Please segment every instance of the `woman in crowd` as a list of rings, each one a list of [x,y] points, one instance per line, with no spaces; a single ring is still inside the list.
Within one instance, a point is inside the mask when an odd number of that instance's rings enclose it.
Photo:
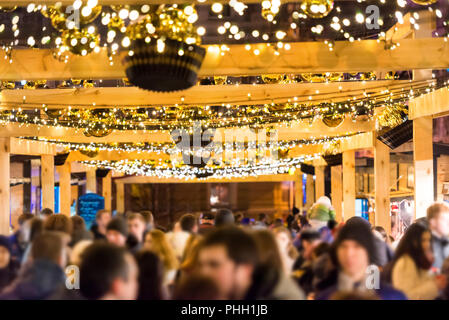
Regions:
[[[4,236],[0,236],[0,292],[12,282],[16,278],[19,267],[19,264],[11,259],[12,258],[11,253],[11,246],[8,238]]]
[[[403,291],[407,295],[409,299],[435,299],[439,294],[440,290],[444,289],[447,283],[445,275],[435,276],[429,273],[433,262],[431,242],[431,234],[429,229],[423,223],[415,223],[407,229],[405,234],[402,238],[396,250],[392,270],[391,278],[393,286],[398,289]]]
[[[287,228],[283,227],[278,227],[273,229],[274,235],[275,235],[279,250],[284,270],[285,273],[289,275],[292,273],[295,261],[298,257],[298,253],[296,249],[293,244],[292,236],[290,232]]]
[[[159,257],[163,264],[164,268],[164,279],[163,284],[168,286],[173,284],[179,264],[179,262],[177,258],[174,250],[168,241],[165,233],[156,229],[154,229],[146,234],[144,248],[145,248],[155,253]]]
[[[160,259],[159,259],[158,255],[148,250],[142,250],[136,254],[136,258],[139,269],[139,279],[138,277],[139,287],[138,300],[163,300],[168,298],[167,291],[163,284],[163,279],[164,275],[163,266]]]

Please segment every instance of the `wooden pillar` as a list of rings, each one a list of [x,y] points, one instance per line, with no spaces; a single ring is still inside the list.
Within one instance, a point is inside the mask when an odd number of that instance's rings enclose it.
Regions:
[[[315,166],[315,198],[316,200],[325,195],[325,166]]]
[[[295,177],[296,177],[294,184],[294,191],[295,189],[294,196],[294,206],[300,210],[301,212],[303,209],[303,173],[299,170],[297,169],[295,173]]]
[[[433,136],[432,117],[424,117],[413,120],[413,134],[414,156],[415,178],[414,177],[415,213],[415,218],[425,217],[427,208],[434,200],[433,150]]]
[[[70,216],[71,210],[71,203],[72,199],[71,194],[71,163],[66,161],[63,165],[57,166],[57,170],[59,175],[60,205],[60,213],[65,215]]]
[[[52,210],[55,210],[54,206],[55,202],[54,195],[54,155],[41,155],[41,177],[42,199],[42,208],[48,208]]]
[[[0,170],[1,174],[0,185],[0,235],[9,235],[10,231],[10,138],[0,138]]]
[[[343,221],[343,201],[342,182],[343,184],[342,177],[342,165],[336,166],[331,166],[331,201],[336,213],[336,221],[341,222]]]
[[[91,167],[89,166],[86,170],[86,193],[97,193],[96,173],[96,169],[95,167]]]
[[[315,200],[314,198],[315,194],[314,187],[314,180],[312,175],[311,174],[307,174],[306,183],[306,210],[310,209],[310,207],[314,204]]]
[[[109,211],[111,211],[112,207],[111,197],[112,187],[112,171],[109,171],[107,175],[102,179],[102,196],[104,197],[105,203],[105,209]]]
[[[124,183],[117,183],[116,186],[117,197],[116,200],[116,207],[117,213],[125,213],[125,187]]]
[[[386,231],[389,236],[391,233],[390,198],[390,149],[382,142],[376,139],[374,149],[374,163],[375,185],[375,226],[382,226]]]
[[[355,216],[355,197],[356,193],[355,182],[355,151],[353,150],[343,152],[343,218],[345,222],[351,217]]]

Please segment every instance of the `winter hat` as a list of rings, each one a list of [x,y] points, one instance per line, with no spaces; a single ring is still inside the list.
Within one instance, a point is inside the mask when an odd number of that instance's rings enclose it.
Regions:
[[[113,218],[108,224],[106,228],[108,231],[111,230],[116,231],[120,233],[125,237],[129,236],[128,235],[128,227],[127,223],[124,219],[120,218]]]
[[[11,251],[11,244],[8,238],[8,237],[0,235],[0,246],[5,247],[10,253]]]
[[[351,217],[340,230],[336,239],[334,243],[334,248],[336,249],[340,246],[343,241],[347,240],[351,240],[355,241],[360,245],[365,248],[368,254],[370,263],[372,263],[375,259],[375,241],[373,233],[371,231],[371,227],[369,222],[364,219],[360,217]]]
[[[316,220],[324,222],[326,222],[330,220],[334,220],[335,216],[335,212],[331,204],[331,202],[329,198],[325,196],[321,197],[320,197],[310,210],[308,217],[309,220]]]

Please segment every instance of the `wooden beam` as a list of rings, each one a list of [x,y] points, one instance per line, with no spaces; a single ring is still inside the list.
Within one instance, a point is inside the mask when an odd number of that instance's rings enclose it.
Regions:
[[[66,161],[63,165],[56,167],[59,177],[60,207],[60,213],[70,217],[71,211],[71,163]]]
[[[355,198],[356,194],[355,185],[355,177],[356,179],[355,170],[355,150],[343,152],[343,217],[345,222],[351,217],[355,216]]]
[[[335,43],[333,51],[329,51],[328,45],[322,42],[305,42],[291,43],[291,50],[282,49],[280,55],[275,54],[275,46],[264,44],[253,44],[248,51],[245,45],[228,45],[230,50],[221,55],[218,45],[205,46],[208,51],[198,76],[225,75],[249,75],[272,74],[278,73],[285,74],[308,72],[347,72],[431,69],[444,69],[449,67],[449,47],[443,38],[428,38],[426,39],[404,39],[399,41],[400,46],[393,50],[385,50],[384,44],[375,40],[365,40],[352,42],[344,41],[339,41]],[[126,76],[122,63],[125,53],[114,56],[112,66],[108,58],[106,49],[102,49],[99,53],[93,53],[85,57],[70,55],[69,63],[59,62],[53,58],[53,49],[25,49],[12,51],[13,63],[3,59],[0,62],[0,78],[7,80],[36,80],[40,79],[55,80],[61,80],[73,78],[80,79],[120,79]],[[259,55],[253,54],[257,48]]]
[[[125,184],[123,183],[117,183],[118,181],[116,180],[116,207],[117,213],[125,213]]]
[[[422,95],[409,101],[409,117],[411,120],[423,117],[431,116],[433,117],[446,116],[449,112],[449,87],[445,87],[434,91],[427,94]]]
[[[19,105],[23,108],[42,108],[43,104],[48,108],[66,108],[70,106],[74,108],[78,107],[87,108],[161,106],[172,105],[211,105],[234,104],[251,105],[287,102],[289,100],[299,103],[337,102],[355,98],[363,98],[366,91],[375,94],[387,89],[410,88],[417,84],[406,80],[376,80],[374,81],[356,81],[325,83],[260,84],[256,85],[247,84],[233,85],[197,85],[187,90],[168,93],[160,93],[143,90],[136,87],[117,87],[52,89],[22,90],[3,90],[0,94],[0,106],[12,108]]]
[[[317,200],[321,197],[325,195],[325,167],[323,166],[315,166],[315,199]]]
[[[298,169],[297,168],[295,172],[294,191],[294,206],[300,210],[300,212],[302,212],[304,204],[303,199],[304,201],[303,186],[303,173]]]
[[[97,185],[96,172],[96,168],[94,167],[88,166],[86,172],[86,193],[97,193]]]
[[[375,217],[374,221],[376,226],[382,226],[386,231],[389,236],[391,233],[390,199],[390,148],[377,139],[374,149],[374,158],[375,202]]]
[[[343,200],[342,183],[343,185],[342,176],[342,164],[337,166],[331,166],[331,196],[332,204],[335,210],[336,216],[335,218],[337,222],[343,222],[343,213],[342,215],[343,210],[342,203],[343,205]]]
[[[0,235],[4,235],[9,236],[10,232],[10,140],[6,138],[0,138],[0,168],[1,172],[0,187]]]
[[[22,155],[41,155],[45,154],[50,155],[56,155],[57,151],[56,150],[56,146],[45,142],[28,140],[23,139],[11,138],[10,146],[10,150],[11,154]]]
[[[105,203],[105,210],[111,211],[112,209],[112,171],[109,171],[107,175],[102,180],[102,196],[104,197]]]
[[[307,174],[306,181],[306,202],[305,209],[308,210],[311,208],[315,201],[315,185],[314,178],[311,174]]]
[[[427,208],[434,200],[434,184],[433,151],[433,130],[432,117],[424,117],[414,119],[413,127],[414,161],[415,170],[414,174],[415,212],[415,218],[425,217]]]
[[[41,179],[42,201],[42,208],[48,208],[54,211],[55,209],[54,205],[55,203],[54,192],[55,194],[54,188],[55,184],[54,173],[54,157],[51,155],[41,155]]]

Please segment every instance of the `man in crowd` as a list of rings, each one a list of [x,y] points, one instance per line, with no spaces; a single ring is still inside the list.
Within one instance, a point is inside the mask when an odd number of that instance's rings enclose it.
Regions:
[[[111,214],[109,211],[105,210],[99,210],[96,215],[96,224],[91,227],[91,231],[94,235],[94,240],[99,240],[106,239],[106,228],[111,219]]]
[[[138,267],[132,255],[125,249],[109,243],[95,243],[87,248],[83,255],[83,259],[80,268],[80,290],[84,298],[92,300],[132,300],[136,299],[138,292]]]
[[[144,236],[147,227],[146,222],[144,218],[141,214],[137,213],[132,213],[127,217],[129,235],[128,238],[128,246],[132,252],[136,252],[140,250],[143,245],[144,240]]]
[[[234,225],[235,221],[235,218],[231,210],[224,208],[220,209],[219,209],[215,217],[215,226],[218,227]]]
[[[154,217],[152,212],[148,210],[144,210],[139,213],[144,217],[146,224],[146,231],[150,231],[151,230],[155,227],[154,224]]]
[[[191,234],[198,232],[198,226],[196,217],[192,214],[184,214],[180,219],[175,227],[172,232],[167,234],[169,241],[173,247],[175,251],[176,256],[181,259],[184,252],[185,247],[189,238]]]
[[[13,300],[40,300],[48,298],[59,290],[65,283],[65,274],[63,269],[67,264],[66,251],[61,234],[57,232],[46,231],[34,239],[32,243],[31,254],[31,263],[26,265],[12,284],[1,293],[0,300],[10,299]]]
[[[49,208],[46,208],[42,209],[39,215],[41,219],[45,221],[47,218],[54,214],[53,212],[54,211]]]
[[[23,213],[18,218],[18,222],[17,231],[9,237],[11,248],[11,256],[12,260],[17,262],[21,262],[25,251],[29,241],[30,231],[30,224],[25,222],[34,218],[34,215],[30,213]]]
[[[443,264],[444,260],[449,256],[449,207],[446,203],[438,202],[431,205],[427,210],[427,218],[428,222],[432,235],[432,244],[434,259],[433,267],[441,271]]]
[[[106,230],[106,238],[108,242],[114,244],[119,247],[125,247],[126,245],[127,240],[128,236],[128,227],[127,223],[125,219],[120,217],[116,217],[111,220],[107,225]]]
[[[201,215],[200,223],[198,231],[198,233],[203,235],[209,231],[213,229],[214,225],[214,220],[215,218],[213,214],[212,213],[208,213],[206,212]]]

